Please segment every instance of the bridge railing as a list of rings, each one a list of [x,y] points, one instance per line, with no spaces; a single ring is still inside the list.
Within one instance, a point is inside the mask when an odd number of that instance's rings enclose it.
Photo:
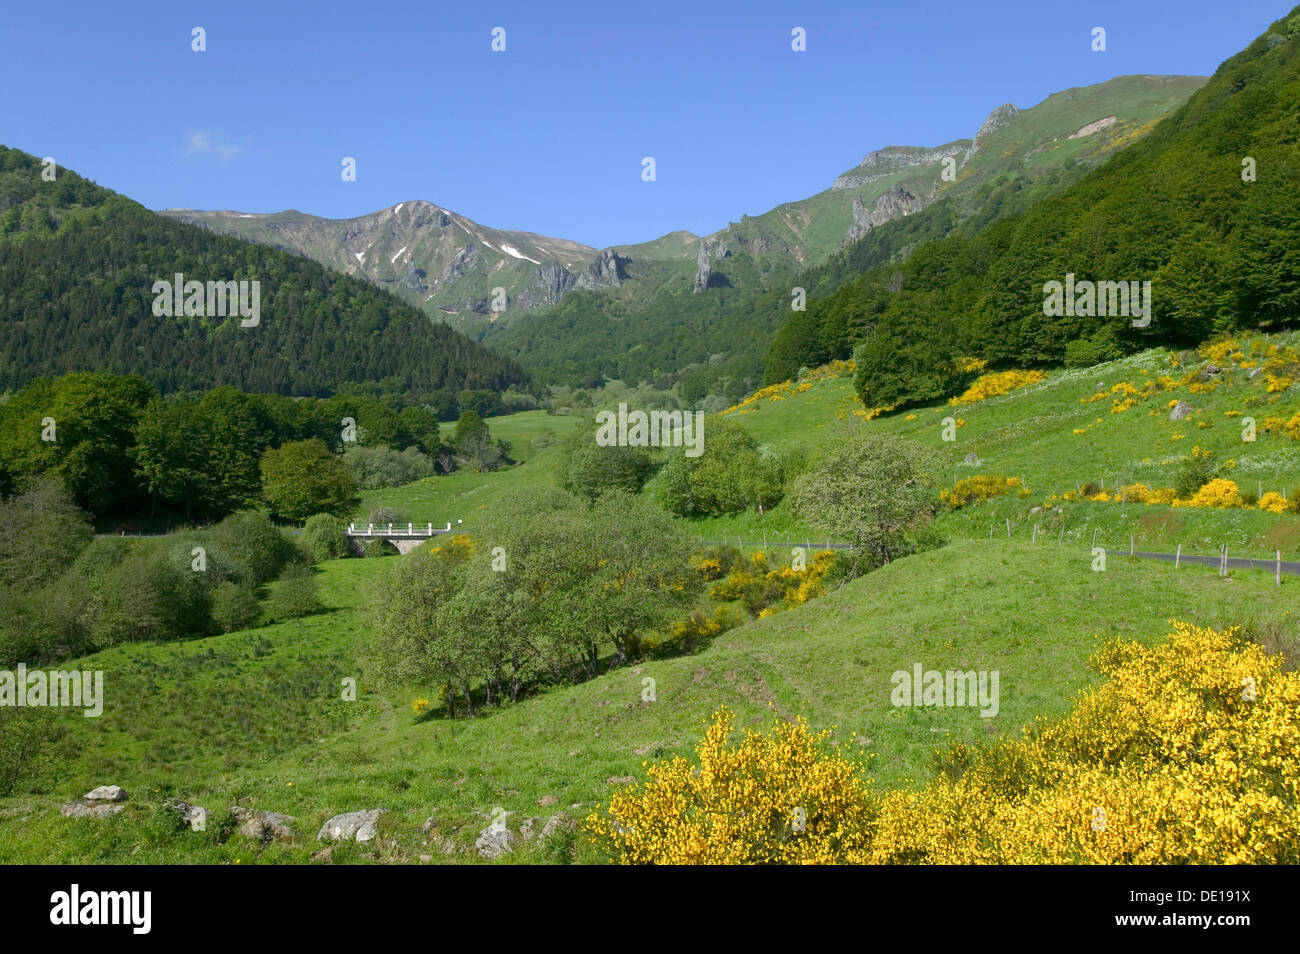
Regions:
[[[431,521],[424,528],[418,527],[413,523],[408,523],[404,529],[400,524],[389,523],[377,525],[373,523],[362,524],[350,523],[347,529],[347,536],[364,537],[393,537],[412,538],[429,537],[441,533],[447,533],[451,531],[451,524],[449,520],[445,528],[435,528]]]

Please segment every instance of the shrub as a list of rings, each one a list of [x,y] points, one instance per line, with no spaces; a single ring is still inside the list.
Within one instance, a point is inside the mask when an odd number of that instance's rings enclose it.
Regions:
[[[434,473],[433,461],[416,447],[408,447],[400,452],[386,446],[367,447],[361,446],[351,446],[343,455],[343,462],[348,466],[360,487],[366,489],[404,486]]]
[[[623,864],[752,864],[859,863],[867,858],[871,818],[864,784],[858,776],[858,765],[837,748],[825,744],[830,732],[812,733],[802,717],[793,723],[776,720],[767,733],[749,730],[733,741],[734,715],[725,707],[718,708],[696,752],[698,767],[680,757],[650,766],[648,780],[613,794],[607,812],[595,812],[586,819],[587,831]]]
[[[249,584],[226,581],[217,584],[212,593],[212,619],[217,628],[223,633],[249,628],[255,624],[260,614],[260,608],[255,592]]]
[[[344,519],[328,514],[320,513],[307,519],[302,537],[302,542],[315,562],[344,557],[348,551],[346,532],[347,523]]]
[[[297,618],[319,612],[323,607],[318,595],[314,571],[306,565],[295,563],[289,565],[279,577],[270,599],[270,608],[273,616],[281,620]]]
[[[974,475],[956,483],[953,487],[941,491],[940,498],[954,509],[976,503],[983,503],[996,496],[1008,494],[1014,490],[1021,490],[1021,496],[1025,495],[1020,478],[989,475]]]
[[[275,578],[294,553],[294,547],[264,513],[244,511],[229,516],[220,522],[211,532],[218,546],[239,568],[238,579],[256,586]]]
[[[1206,484],[1216,476],[1218,469],[1213,451],[1198,446],[1193,448],[1192,453],[1182,461],[1175,477],[1174,488],[1178,498],[1191,498]]]
[[[397,552],[396,548],[386,539],[379,537],[375,537],[366,541],[363,546],[363,556],[367,558],[391,556]]]
[[[319,512],[344,514],[352,508],[357,483],[347,465],[330,451],[323,441],[314,439],[286,443],[277,448],[269,448],[262,454],[261,465],[264,495],[277,515],[292,520],[301,520]]]

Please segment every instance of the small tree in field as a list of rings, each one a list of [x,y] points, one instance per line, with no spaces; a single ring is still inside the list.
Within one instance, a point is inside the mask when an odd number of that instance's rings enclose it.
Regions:
[[[840,441],[797,481],[792,494],[795,510],[817,527],[852,544],[854,558],[853,573],[864,560],[869,567],[881,565],[916,549],[914,532],[930,519],[937,505],[933,472],[938,468],[937,456],[922,444],[889,435],[858,433]]]

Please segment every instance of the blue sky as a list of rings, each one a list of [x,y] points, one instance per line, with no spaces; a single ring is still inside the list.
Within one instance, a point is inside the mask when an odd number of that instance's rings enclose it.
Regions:
[[[292,208],[334,218],[357,215],[421,197],[493,227],[523,229],[603,246],[644,241],[677,228],[703,233],[821,190],[868,152],[886,145],[931,145],[973,135],[988,111],[1005,101],[1028,108],[1056,91],[1133,73],[1208,74],[1291,8],[1285,0],[1200,0],[909,2],[610,2],[441,3],[227,0],[211,3],[76,0],[55,6],[7,1],[0,13],[0,76],[8,93],[0,118],[0,142],[59,162],[152,208],[183,207],[266,212]],[[357,182],[341,181],[341,159],[356,157]],[[1090,49],[1094,26],[1107,29],[1107,52]],[[792,28],[806,29],[807,52],[791,51]],[[206,29],[207,52],[190,50],[194,26]],[[506,52],[491,51],[491,30],[506,28]],[[644,156],[656,158],[656,182],[641,181]]]

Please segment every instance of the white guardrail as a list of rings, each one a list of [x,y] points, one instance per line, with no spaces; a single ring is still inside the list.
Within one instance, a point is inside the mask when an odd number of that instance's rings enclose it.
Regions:
[[[452,528],[450,521],[445,528],[435,529],[430,521],[425,528],[419,528],[409,522],[406,528],[390,523],[386,525],[380,524],[377,529],[374,523],[362,524],[349,523],[347,531],[347,536],[364,537],[373,537],[377,536],[390,537],[418,538],[423,537],[430,537],[436,534],[450,532]]]

